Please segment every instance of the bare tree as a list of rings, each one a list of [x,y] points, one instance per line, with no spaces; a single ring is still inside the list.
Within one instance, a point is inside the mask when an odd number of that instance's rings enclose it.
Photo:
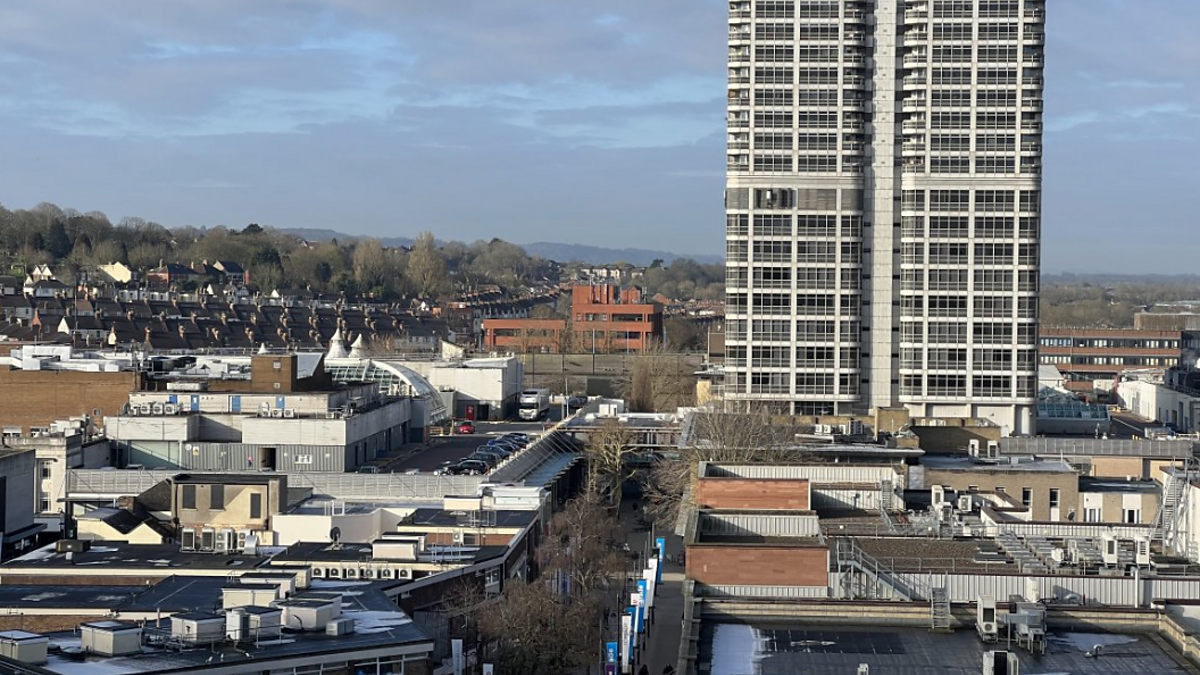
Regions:
[[[696,409],[685,415],[678,455],[658,462],[651,471],[644,485],[647,513],[661,522],[673,525],[681,513],[691,506],[699,462],[747,463],[774,462],[807,458],[795,443],[795,429],[790,418],[774,418],[764,409],[759,408],[744,412],[728,412],[713,407]]]
[[[625,560],[620,550],[623,539],[623,532],[615,515],[597,493],[588,491],[567,503],[551,522],[550,534],[538,552],[543,576],[552,577],[564,583],[573,597],[590,597],[607,586],[617,573],[623,571]]]
[[[568,675],[596,661],[599,650],[599,619],[603,606],[598,598],[577,599],[558,594],[552,586],[544,581],[510,584],[498,602],[484,606],[479,613],[480,634],[488,646],[488,659],[494,662],[499,675],[525,675],[531,673],[550,675]]]
[[[667,351],[660,343],[647,349],[644,353],[634,356],[627,376],[617,387],[631,410],[637,412],[665,412],[694,405],[696,400],[696,377],[686,361],[684,355]]]
[[[550,675],[574,673],[596,661],[599,655],[600,635],[606,592],[624,567],[620,544],[623,535],[615,515],[593,496],[585,495],[570,501],[551,521],[549,534],[537,553],[541,576],[531,583],[509,582],[499,599],[480,603],[476,617],[479,633],[499,674],[543,673]]]
[[[619,502],[619,496],[622,483],[631,476],[626,466],[626,460],[633,451],[633,436],[628,427],[615,418],[604,418],[596,429],[589,432],[584,448],[588,469],[587,484],[586,488],[588,497],[609,505]]]

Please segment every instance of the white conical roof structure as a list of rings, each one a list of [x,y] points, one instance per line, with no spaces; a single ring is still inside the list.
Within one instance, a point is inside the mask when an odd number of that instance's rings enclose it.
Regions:
[[[366,344],[364,336],[361,332],[352,344],[349,354],[350,358],[359,359],[365,358],[365,348]]]
[[[337,329],[331,338],[328,352],[326,358],[346,358],[348,354],[339,328]]]
[[[265,342],[261,344],[259,349],[257,353],[260,355],[268,354],[268,350],[267,346]]]

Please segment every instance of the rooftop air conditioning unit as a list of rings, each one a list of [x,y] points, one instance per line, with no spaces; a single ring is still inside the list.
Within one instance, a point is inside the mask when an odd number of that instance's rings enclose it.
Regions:
[[[176,415],[178,412],[178,407],[174,404],[166,404],[164,407],[165,414],[170,415]]]
[[[296,418],[296,413],[295,409],[289,408],[288,409],[284,409],[283,414],[283,418]]]
[[[154,415],[164,415],[164,405],[161,403],[154,403],[152,407]]]
[[[273,418],[283,418],[283,413],[282,409],[272,409],[270,412],[270,416]]]

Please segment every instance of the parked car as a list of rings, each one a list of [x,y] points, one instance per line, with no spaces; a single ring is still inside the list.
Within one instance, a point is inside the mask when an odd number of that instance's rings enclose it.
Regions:
[[[588,403],[588,398],[583,395],[572,395],[567,400],[567,407],[572,410],[584,407]]]
[[[511,454],[520,450],[522,446],[512,443],[500,441],[491,441],[482,447],[497,449],[505,451],[507,454]]]
[[[478,460],[464,460],[445,469],[446,475],[480,475],[488,473],[491,467],[487,464]]]
[[[499,463],[499,459],[497,457],[483,453],[473,453],[461,461],[476,461],[481,462],[487,465],[489,469],[494,468]]]
[[[467,435],[475,434],[476,428],[472,421],[466,420],[459,423],[456,428],[457,433]]]
[[[531,441],[530,435],[520,432],[508,432],[498,438],[505,439],[511,439],[527,443]]]
[[[481,445],[475,449],[475,452],[486,452],[490,454],[493,454],[501,458],[506,458],[512,454],[511,450],[503,446]]]

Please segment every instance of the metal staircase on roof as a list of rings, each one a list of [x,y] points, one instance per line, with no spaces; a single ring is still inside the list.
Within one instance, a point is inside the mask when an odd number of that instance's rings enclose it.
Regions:
[[[951,625],[952,617],[949,596],[945,585],[931,588],[930,594],[931,620],[930,631],[935,632],[952,632]]]

